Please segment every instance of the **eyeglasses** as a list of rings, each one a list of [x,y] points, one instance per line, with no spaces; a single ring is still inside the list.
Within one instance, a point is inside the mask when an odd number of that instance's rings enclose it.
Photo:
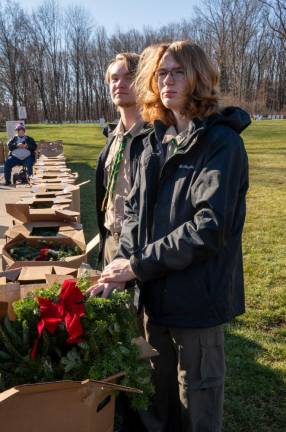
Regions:
[[[166,69],[160,69],[156,71],[155,76],[158,81],[164,81],[166,77],[170,74],[173,80],[177,82],[178,81],[183,81],[185,78],[185,71],[181,68],[175,68],[173,69],[168,70]]]

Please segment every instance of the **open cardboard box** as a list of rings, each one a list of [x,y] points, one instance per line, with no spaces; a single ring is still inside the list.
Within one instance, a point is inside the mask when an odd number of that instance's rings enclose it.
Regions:
[[[13,309],[13,303],[18,300],[26,297],[28,293],[34,292],[39,288],[47,288],[57,283],[62,284],[67,279],[77,279],[77,275],[78,269],[72,268],[60,267],[56,265],[44,266],[31,264],[33,265],[21,268],[12,266],[10,269],[0,273],[0,302],[6,302],[6,312],[10,320],[16,319],[15,313]],[[95,284],[100,276],[99,274],[90,277],[91,284]]]
[[[114,432],[115,403],[115,393],[120,391],[141,393],[142,391],[137,389],[119,385],[118,381],[125,373],[120,373],[99,381],[62,381],[46,383],[28,384],[14,387],[0,393],[0,423],[4,430],[11,432],[52,432]],[[159,353],[141,337],[135,339],[134,343],[138,346],[141,352],[140,359],[145,360]]]
[[[50,432],[51,429],[55,432],[114,432],[115,394],[120,391],[141,393],[140,390],[119,385],[118,380],[125,373],[120,373],[100,381],[63,381],[16,386],[0,393],[0,422],[2,429],[11,432]],[[143,360],[158,355],[157,351],[141,337],[134,339],[134,343],[138,346],[141,352],[140,358]],[[7,314],[8,305],[6,301],[0,301],[0,320]],[[10,273],[12,278],[13,269]]]
[[[60,174],[65,173],[71,173],[71,169],[66,167],[66,165],[62,163],[60,167],[54,164],[52,165],[45,166],[47,165],[32,166],[36,169],[37,173],[38,172],[41,174],[53,174],[58,173]]]
[[[70,199],[72,202],[72,194],[67,192],[61,191],[51,191],[49,192],[30,192],[26,195],[24,195],[20,198],[23,199],[40,199],[38,198],[53,199],[59,197],[61,197],[65,199]]]
[[[63,142],[60,140],[52,142],[40,141],[37,146],[37,153],[42,156],[50,157],[54,157],[61,156],[63,153]]]
[[[56,196],[58,197],[50,198],[46,197],[42,198],[27,197],[23,197],[15,204],[28,204],[30,209],[41,209],[49,208],[53,209],[68,208],[70,207],[72,203],[72,199],[69,199],[64,196]]]
[[[75,184],[76,178],[68,176],[64,176],[66,177],[61,177],[46,179],[40,177],[36,177],[30,178],[30,184],[33,185],[44,184],[42,185],[57,184],[64,184],[62,183],[71,184]]]
[[[78,178],[78,173],[71,173],[65,172],[61,173],[57,172],[39,172],[31,177],[30,178],[30,182],[33,183],[39,183],[44,182],[42,183],[51,182],[49,183],[54,182],[56,183],[65,181],[69,182],[74,181]]]
[[[81,241],[84,241],[84,236],[81,224],[75,223],[67,223],[61,222],[51,221],[44,222],[30,222],[18,224],[11,227],[9,227],[5,234],[7,242],[14,238],[21,233],[25,238],[31,237],[39,239],[43,237],[52,239],[55,237],[65,237],[67,236],[72,238],[76,237],[81,239]]]
[[[78,178],[78,174],[77,172],[73,172],[73,173],[60,170],[52,171],[46,170],[48,171],[39,171],[36,176],[35,174],[32,178],[32,180],[35,178],[41,178],[45,179],[56,178],[60,178],[64,177],[71,178]]]
[[[87,380],[82,382],[70,381],[64,381],[17,386],[1,393],[0,394],[0,422],[2,429],[11,432],[59,432],[110,432],[114,431],[115,400],[115,392],[121,391],[128,392],[140,392],[139,390],[123,386],[106,381],[93,381]]]
[[[23,203],[6,203],[6,212],[18,221],[25,223],[28,222],[37,222],[41,221],[45,222],[49,221],[64,222],[78,222],[79,217],[79,213],[72,210],[66,209],[56,208],[34,209],[29,209],[29,204]]]
[[[49,242],[51,242],[51,249],[56,246],[60,246],[64,245],[74,247],[78,247],[80,251],[79,255],[65,257],[65,261],[15,261],[10,254],[9,250],[17,245],[17,244],[25,242],[32,246],[37,245],[41,241],[45,239],[43,238],[38,239],[31,237],[27,238],[20,234],[3,246],[2,251],[3,270],[18,267],[31,267],[31,264],[45,267],[56,266],[70,268],[78,268],[83,262],[87,262],[87,255],[99,242],[99,237],[98,233],[88,244],[82,241],[82,237],[76,238],[76,234],[73,238],[67,237],[56,237],[51,240],[49,237],[45,238],[46,246],[49,247]]]
[[[38,160],[42,160],[46,161],[51,160],[65,160],[65,157],[63,153],[62,153],[58,155],[48,156],[43,154],[39,156]]]
[[[80,188],[85,185],[91,182],[88,180],[75,185],[67,184],[45,184],[33,185],[32,188],[32,193],[40,194],[43,193],[60,193],[58,194],[65,193],[70,193],[72,196],[72,203],[70,209],[74,211],[80,212]],[[78,221],[80,220],[78,216]]]
[[[51,168],[58,168],[56,169],[67,168],[65,160],[44,160],[38,159],[33,166],[33,169],[39,169],[43,170]]]

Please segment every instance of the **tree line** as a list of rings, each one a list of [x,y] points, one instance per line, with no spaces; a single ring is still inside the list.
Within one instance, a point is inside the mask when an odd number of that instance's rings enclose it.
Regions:
[[[127,51],[141,52],[145,47],[153,43],[168,42],[180,39],[193,39],[207,52],[219,69],[220,75],[220,90],[223,103],[240,105],[252,112],[265,114],[274,113],[286,114],[286,0],[204,0],[202,7],[196,8],[191,18],[171,23],[157,29],[146,27],[141,31],[134,29],[124,32],[118,30],[109,36],[103,26],[94,26],[87,11],[82,6],[73,6],[63,10],[55,0],[46,0],[30,13],[25,12],[16,2],[11,1],[4,3],[0,1],[0,123],[8,119],[18,119],[17,106],[26,106],[29,122],[55,122],[89,120],[104,118],[110,120],[116,116],[110,100],[108,89],[104,81],[105,70],[109,62],[118,52]]]

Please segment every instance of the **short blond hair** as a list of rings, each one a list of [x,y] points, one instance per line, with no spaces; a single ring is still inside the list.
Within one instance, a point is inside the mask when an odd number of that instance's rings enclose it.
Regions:
[[[142,107],[142,113],[144,120],[152,122],[157,119],[162,120],[166,125],[174,124],[175,120],[172,111],[165,107],[161,100],[156,75],[159,64],[164,54],[168,52],[181,65],[185,72],[188,85],[188,89],[185,100],[185,105],[181,113],[189,118],[199,117],[201,118],[206,117],[218,111],[218,93],[217,88],[219,75],[216,69],[212,64],[203,50],[198,45],[191,41],[177,41],[172,43],[154,45],[145,49],[142,53],[135,84],[138,105]]]
[[[131,52],[124,52],[116,55],[117,56],[113,59],[112,59],[107,68],[105,76],[105,80],[108,85],[110,82],[110,70],[113,65],[118,62],[123,62],[127,68],[130,74],[135,77],[140,57],[137,53]]]

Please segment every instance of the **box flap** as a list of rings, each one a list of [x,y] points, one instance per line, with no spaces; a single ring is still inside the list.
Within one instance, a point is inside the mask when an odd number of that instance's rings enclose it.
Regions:
[[[78,187],[84,186],[85,185],[89,183],[90,183],[91,180],[87,180],[85,181],[84,181],[76,185]]]
[[[56,275],[64,275],[62,276],[68,275],[72,275],[76,276],[77,270],[76,268],[66,267],[60,266],[56,266],[55,264],[54,269],[55,276]]]
[[[141,336],[133,339],[133,343],[139,348],[140,352],[140,359],[148,359],[152,357],[157,356],[159,355],[158,351],[154,348]]]
[[[46,274],[52,273],[53,269],[52,265],[48,266],[28,267],[23,267],[19,276],[18,280],[21,282],[34,281],[38,280],[39,281],[46,281]]]
[[[46,274],[46,280],[47,284],[49,287],[54,285],[56,283],[62,284],[66,279],[74,279],[74,277],[70,274],[62,275],[64,274]],[[73,270],[75,269],[70,269]],[[59,268],[58,266],[57,268]]]
[[[16,318],[12,305],[12,303],[20,298],[20,285],[17,281],[13,283],[9,283],[0,286],[0,301],[3,302],[7,302],[8,304],[8,315],[9,319],[13,320]]]
[[[5,208],[6,206],[6,212],[11,216],[25,223],[29,221],[29,206],[26,204],[20,204],[10,203],[6,203]]]
[[[97,387],[103,390],[122,391],[130,392],[135,393],[144,393],[138,389],[125,386],[102,380],[103,381],[98,380],[94,381],[92,380],[76,381],[72,381],[64,380],[62,381],[56,381],[44,383],[27,384],[16,386],[4,392],[0,393],[0,401],[6,400],[7,396],[5,393],[9,392],[9,397],[17,393],[18,395],[23,394],[27,394],[57,391],[65,389],[70,389],[90,387]],[[17,392],[10,392],[13,388]]]
[[[33,293],[34,292],[38,289],[48,288],[48,287],[47,283],[40,283],[36,282],[38,283],[28,284],[24,284],[20,285],[20,298],[22,299],[26,297],[29,293]]]
[[[99,245],[100,241],[100,238],[98,233],[90,242],[89,241],[86,247],[86,254],[87,254],[95,247]]]
[[[21,271],[21,268],[17,267],[19,268],[8,269],[10,270],[5,270],[4,272],[0,272],[0,276],[5,277],[8,281],[12,281],[13,282],[17,280],[19,275]]]
[[[78,216],[79,216],[79,212],[75,212],[67,209],[55,208],[57,209],[29,209],[29,205],[25,203],[17,203],[19,204],[11,203],[6,203],[6,210],[8,214],[24,223],[32,221],[47,221],[51,220],[66,221],[75,221]]]

